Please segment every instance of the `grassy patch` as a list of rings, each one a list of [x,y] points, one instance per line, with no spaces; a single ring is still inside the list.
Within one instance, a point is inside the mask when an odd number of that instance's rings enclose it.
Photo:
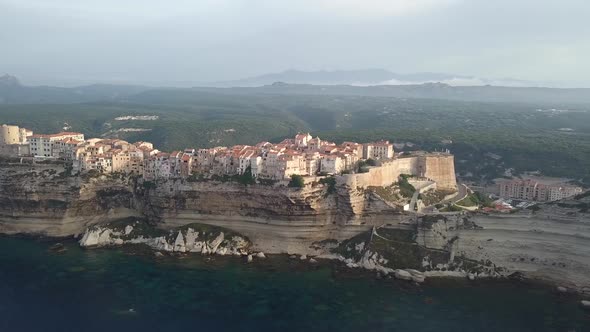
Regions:
[[[456,203],[457,205],[462,206],[468,207],[481,206],[491,207],[492,205],[492,200],[484,194],[483,194],[479,192],[473,192],[475,193],[469,195],[460,201]]]

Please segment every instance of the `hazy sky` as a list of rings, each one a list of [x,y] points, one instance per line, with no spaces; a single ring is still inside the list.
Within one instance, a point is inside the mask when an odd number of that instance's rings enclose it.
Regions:
[[[308,70],[382,68],[397,72],[442,72],[494,78],[507,77],[538,81],[562,81],[579,86],[590,86],[590,0],[250,0],[0,0],[0,74],[9,72],[29,84],[79,84],[93,82],[145,83],[166,85],[205,81],[234,79],[290,69]]]

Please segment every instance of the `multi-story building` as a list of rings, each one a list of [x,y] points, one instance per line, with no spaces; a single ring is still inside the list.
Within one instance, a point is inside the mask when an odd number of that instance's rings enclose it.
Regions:
[[[84,135],[80,133],[70,132],[62,132],[57,134],[35,134],[29,137],[28,138],[30,146],[30,152],[33,156],[38,157],[55,157],[53,152],[54,142],[61,141],[67,139],[72,139],[78,141],[84,141]],[[56,143],[55,145],[57,150],[58,150],[57,154],[59,154],[60,146],[62,144]]]
[[[512,180],[500,180],[498,183],[500,196],[506,198],[512,198],[533,201],[554,201],[573,196],[582,192],[584,190],[580,187],[562,183],[542,183],[533,179],[514,179]]]
[[[333,174],[338,174],[344,170],[345,163],[339,155],[335,154],[327,155],[322,156],[320,169],[322,173]]]
[[[76,159],[76,154],[78,147],[85,142],[71,138],[66,138],[58,141],[51,142],[51,153],[54,158],[59,158],[67,160],[72,160]]]
[[[363,152],[363,158],[366,159],[375,159],[373,160],[389,159],[393,158],[394,154],[393,144],[388,141],[377,141],[379,142],[366,143],[362,146],[364,147]]]

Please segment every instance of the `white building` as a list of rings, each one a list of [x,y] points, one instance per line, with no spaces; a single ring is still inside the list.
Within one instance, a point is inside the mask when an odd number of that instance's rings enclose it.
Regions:
[[[53,148],[54,143],[66,139],[72,139],[78,141],[84,141],[84,135],[80,133],[70,132],[60,132],[62,133],[48,135],[42,134],[36,134],[29,137],[28,138],[30,145],[30,152],[33,156],[40,157],[54,157]],[[56,149],[59,149],[60,144],[56,144]]]
[[[375,159],[373,160],[389,159],[393,158],[394,154],[393,144],[388,141],[381,141],[377,142],[368,143],[364,144],[363,155],[363,159]]]
[[[308,146],[309,141],[311,141],[313,137],[308,133],[304,134],[300,133],[301,134],[297,134],[295,138],[295,145],[300,148],[303,148]]]
[[[320,168],[322,173],[335,174],[341,173],[344,168],[345,164],[343,160],[340,156],[336,155],[325,155],[321,160],[321,164]]]

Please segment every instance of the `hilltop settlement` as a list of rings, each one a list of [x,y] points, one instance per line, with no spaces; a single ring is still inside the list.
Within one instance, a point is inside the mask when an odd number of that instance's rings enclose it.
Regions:
[[[147,180],[189,177],[195,175],[206,177],[241,175],[249,171],[254,178],[270,180],[283,180],[295,175],[306,176],[342,174],[363,171],[362,166],[368,164],[374,166],[376,161],[392,160],[395,156],[393,146],[388,140],[362,144],[354,142],[344,142],[340,144],[322,140],[307,133],[299,133],[292,139],[286,139],[277,144],[262,141],[254,146],[246,145],[200,149],[189,148],[182,151],[165,152],[157,149],[152,143],[146,142],[131,143],[118,139],[85,138],[82,133],[72,132],[63,132],[52,134],[35,134],[31,130],[10,125],[2,125],[0,138],[1,154],[13,157],[33,157],[39,159],[57,159],[72,162],[74,172],[86,172],[94,170],[104,173],[118,172],[141,175]]]

